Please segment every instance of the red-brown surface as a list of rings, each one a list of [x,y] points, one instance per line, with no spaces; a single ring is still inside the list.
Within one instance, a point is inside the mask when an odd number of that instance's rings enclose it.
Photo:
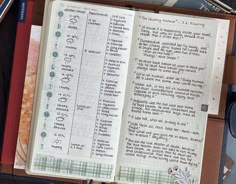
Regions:
[[[30,31],[32,18],[33,1],[28,1],[26,23],[18,23],[17,28],[14,56],[10,88],[9,98],[7,110],[6,121],[4,135],[3,145],[2,149],[1,158],[2,167],[4,167],[4,164],[12,165],[14,162],[17,134],[18,130],[18,126],[20,115],[22,96],[24,83],[24,79],[27,59],[28,48]],[[6,43],[1,45],[1,48],[7,45]]]

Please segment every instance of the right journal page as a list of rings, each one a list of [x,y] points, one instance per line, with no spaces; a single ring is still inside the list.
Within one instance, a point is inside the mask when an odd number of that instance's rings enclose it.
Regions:
[[[158,14],[142,12],[137,12],[135,20],[132,50],[129,66],[129,69],[120,140],[120,144],[116,172],[116,181],[122,182],[156,184],[171,184],[175,183],[192,184],[200,183],[205,134],[208,113],[210,89],[213,64],[216,53],[219,21],[211,19]],[[226,29],[229,24],[225,21]]]

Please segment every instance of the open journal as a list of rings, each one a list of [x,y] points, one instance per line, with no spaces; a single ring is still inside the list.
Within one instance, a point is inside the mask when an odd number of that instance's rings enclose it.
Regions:
[[[170,184],[176,183],[193,184],[200,183],[205,134],[208,113],[217,114],[218,110],[229,24],[228,20],[215,19],[177,15],[160,14],[70,1],[62,1],[48,0],[45,5],[44,22],[41,39],[38,73],[29,150],[26,169],[29,174],[84,179],[92,179],[102,181],[113,181],[125,183]]]

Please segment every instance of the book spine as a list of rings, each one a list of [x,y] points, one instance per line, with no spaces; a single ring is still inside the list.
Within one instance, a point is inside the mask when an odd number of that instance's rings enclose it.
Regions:
[[[20,10],[22,15],[26,15],[21,17],[23,21],[19,21],[17,24],[17,30],[16,37],[14,54],[13,61],[10,88],[8,104],[6,118],[2,149],[1,158],[2,168],[0,169],[4,170],[4,164],[9,165],[13,165],[14,161],[16,147],[16,143],[18,131],[18,126],[20,117],[21,105],[23,91],[25,74],[27,59],[30,33],[32,18],[32,14],[34,2],[30,0],[25,4],[19,7],[24,8],[24,13],[22,9]],[[21,0],[20,3],[25,3]]]
[[[24,23],[26,21],[27,9],[27,0],[20,0],[19,3],[18,8],[19,6],[18,17],[18,22]]]

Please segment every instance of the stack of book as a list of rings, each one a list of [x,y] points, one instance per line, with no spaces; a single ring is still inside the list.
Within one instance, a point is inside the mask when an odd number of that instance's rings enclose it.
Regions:
[[[13,2],[13,0],[0,0],[0,23],[4,17],[9,9],[11,5]]]
[[[26,11],[22,11],[18,25],[16,45],[11,88],[1,161],[1,172],[77,183],[89,180],[107,182],[151,184],[158,183],[168,184],[179,183],[218,183],[221,164],[220,163],[225,116],[228,79],[224,78],[224,74],[231,65],[232,56],[225,69],[225,60],[232,52],[235,23],[235,17],[230,15],[190,10],[126,1],[92,1],[82,2],[63,0],[58,1],[50,0],[31,0],[20,3]]]

